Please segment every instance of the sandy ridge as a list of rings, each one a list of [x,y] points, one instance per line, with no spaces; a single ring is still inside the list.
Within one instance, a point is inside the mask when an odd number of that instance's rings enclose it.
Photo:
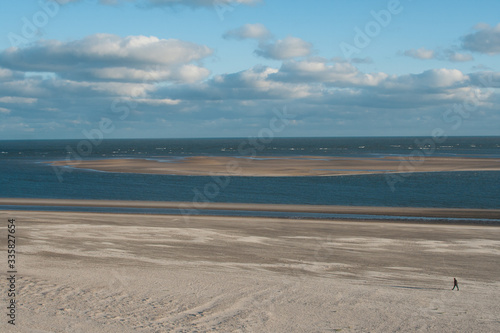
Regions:
[[[184,202],[137,201],[115,200],[84,200],[62,199],[40,199],[18,198],[0,198],[0,205],[7,206],[61,206],[84,207],[113,207],[146,208],[182,209],[187,210],[193,209],[224,210],[262,211],[277,212],[325,213],[336,214],[358,214],[375,215],[450,218],[450,217],[461,218],[496,219],[500,219],[500,209],[475,209],[441,208],[397,207],[342,206],[318,205],[263,204],[247,203],[226,203],[206,202],[202,203]]]

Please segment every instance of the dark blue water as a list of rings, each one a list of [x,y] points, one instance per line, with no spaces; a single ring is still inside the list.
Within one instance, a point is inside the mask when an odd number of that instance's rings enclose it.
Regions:
[[[277,138],[271,139],[261,138],[246,139],[244,138],[226,139],[139,139],[105,140],[101,142],[92,142],[88,140],[51,140],[29,141],[0,141],[0,157],[7,158],[25,157],[58,158],[68,156],[73,159],[78,148],[82,148],[81,157],[140,157],[201,155],[210,156],[248,156],[255,152],[257,155],[298,156],[304,155],[325,156],[366,156],[387,155],[405,156],[416,150],[431,152],[433,156],[479,155],[485,157],[500,157],[500,137],[451,137],[440,139],[417,137],[363,137],[359,138]],[[84,152],[85,148],[90,148],[89,154]]]
[[[221,155],[242,156],[255,155],[302,156],[306,155],[325,156],[406,156],[415,151],[423,152],[428,156],[479,156],[489,158],[500,158],[500,137],[495,137],[481,138],[448,138],[440,144],[426,138],[315,138],[275,139],[270,142],[252,141],[247,139],[119,140],[107,140],[97,144],[80,140],[64,141],[0,141],[0,197],[141,200],[166,201],[194,201],[340,205],[437,207],[478,208],[500,208],[500,172],[456,172],[416,173],[404,177],[391,188],[385,175],[369,175],[326,177],[247,177],[215,178],[204,176],[180,176],[112,173],[73,169],[57,169],[43,162],[66,159],[75,160],[79,158],[153,158],[157,159],[198,155]]]

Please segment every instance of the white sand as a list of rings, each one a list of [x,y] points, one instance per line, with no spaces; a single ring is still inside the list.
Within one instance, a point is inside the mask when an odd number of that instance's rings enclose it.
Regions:
[[[500,227],[457,226],[222,217],[192,217],[113,214],[1,211],[2,220],[15,217],[17,225],[18,255],[18,309],[15,329],[7,325],[6,315],[1,315],[0,332],[340,332],[392,332],[396,331],[467,332],[495,332],[500,326],[499,307],[500,297]],[[7,281],[3,277],[0,285],[5,312]],[[0,247],[6,249],[6,228],[0,228]],[[459,280],[460,292],[451,291],[453,276]]]

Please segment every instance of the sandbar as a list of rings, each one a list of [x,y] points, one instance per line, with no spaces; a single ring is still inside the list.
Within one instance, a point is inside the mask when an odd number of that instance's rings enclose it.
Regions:
[[[180,175],[203,176],[211,175],[232,176],[255,176],[276,177],[299,176],[329,176],[393,173],[453,171],[500,171],[500,159],[489,158],[420,156],[415,158],[405,157],[358,158],[313,156],[289,157],[260,157],[256,158],[240,157],[208,156],[192,156],[181,159],[174,159],[164,158],[160,160],[135,158],[119,159],[69,160],[49,162],[54,166],[79,168],[111,172]]]
[[[201,202],[148,201],[116,200],[52,199],[28,198],[0,198],[0,206],[21,206],[72,207],[98,207],[121,208],[166,209],[177,209],[182,211],[189,215],[193,210],[230,211],[255,211],[278,212],[301,213],[346,214],[376,215],[391,216],[420,217],[449,218],[488,219],[500,219],[500,209],[442,208],[410,207],[357,206],[314,205],[280,204],[236,203]]]

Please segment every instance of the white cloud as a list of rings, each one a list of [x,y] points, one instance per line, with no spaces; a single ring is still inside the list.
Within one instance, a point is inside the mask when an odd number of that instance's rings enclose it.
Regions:
[[[39,41],[34,45],[23,48],[12,47],[0,53],[0,62],[4,67],[15,68],[25,71],[58,71],[83,64],[90,64],[101,67],[114,66],[118,63],[123,65],[134,66],[171,65],[191,62],[211,55],[212,50],[206,46],[173,39],[166,40],[151,36],[130,36],[123,38],[110,34],[94,34],[83,39],[69,42],[62,42],[54,40]]]
[[[174,68],[164,68],[160,66],[156,66],[150,69],[138,69],[123,67],[91,68],[66,74],[65,77],[72,77],[90,80],[104,80],[132,82],[158,82],[169,81],[185,83],[190,83],[201,80],[207,77],[211,73],[208,69],[191,64],[183,65]]]
[[[269,76],[278,72],[278,70],[270,67],[257,66],[257,67],[234,74],[219,76],[214,79],[214,86],[221,90],[230,98],[236,97],[240,99],[267,98],[302,98],[310,95],[309,88],[305,85],[299,85],[273,81],[269,80]]]
[[[429,50],[422,47],[423,48],[406,50],[404,53],[404,55],[414,58],[419,59],[432,59],[435,57],[435,53],[433,50]]]
[[[63,78],[92,81],[96,80],[123,81],[159,81],[192,82],[206,78],[210,74],[208,69],[192,64],[212,54],[212,50],[206,46],[174,39],[162,39],[152,36],[129,36],[124,38],[109,34],[95,34],[76,41],[64,42],[53,40],[39,41],[32,45],[22,48],[10,48],[0,53],[0,65],[6,68],[28,72],[48,72],[56,73]],[[6,69],[1,69],[0,76],[4,73]]]
[[[386,79],[388,75],[384,73],[376,73],[366,74],[361,72],[354,66],[348,62],[336,63],[329,65],[326,61],[319,59],[313,60],[295,61],[293,60],[285,62],[278,73],[272,76],[273,79],[289,82],[327,83],[338,86],[374,86]]]
[[[475,52],[489,54],[491,55],[500,53],[500,23],[493,27],[489,25],[483,23],[476,26],[477,31],[473,33],[467,35],[462,38],[462,47],[467,50]]]
[[[237,40],[250,39],[264,40],[271,37],[271,33],[263,24],[257,23],[255,24],[246,24],[236,29],[231,30],[225,33],[223,37],[227,39],[239,39]]]
[[[447,58],[449,61],[456,62],[465,62],[474,60],[473,56],[469,54],[461,53],[452,51],[447,54]]]
[[[8,96],[3,96],[5,97],[0,97],[0,102],[2,103],[21,104],[32,104],[36,102],[38,100],[35,98],[24,97]]]
[[[199,81],[207,77],[211,73],[208,69],[190,64],[184,65],[180,67],[173,73],[172,77],[173,81],[190,83],[194,82]]]
[[[411,90],[416,89],[420,90],[433,89],[444,89],[462,87],[465,82],[469,80],[469,76],[465,75],[460,71],[456,69],[447,69],[443,68],[441,69],[433,69],[425,71],[419,74],[409,74],[398,76],[393,76],[383,83],[385,87],[396,90]]]
[[[255,53],[262,57],[279,60],[289,59],[291,58],[307,56],[311,54],[312,44],[301,39],[300,38],[288,36],[282,40],[277,40],[276,42],[268,43],[261,43]]]
[[[463,74],[460,70],[454,69],[447,69],[443,68],[441,69],[436,69],[428,70],[417,76],[422,80],[422,84],[431,86],[432,87],[451,87],[458,83],[462,83],[470,78],[468,76]]]

